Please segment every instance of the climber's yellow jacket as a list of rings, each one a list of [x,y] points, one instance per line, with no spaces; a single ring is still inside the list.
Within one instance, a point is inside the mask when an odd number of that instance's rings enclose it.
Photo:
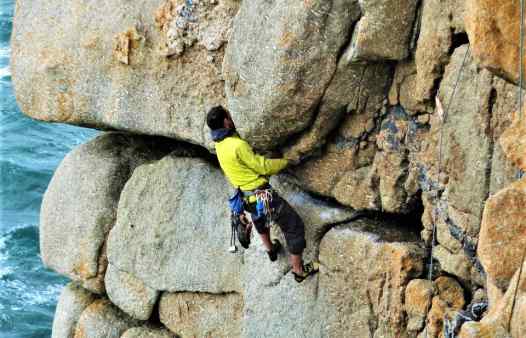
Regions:
[[[235,187],[239,187],[244,191],[254,190],[268,182],[268,176],[278,173],[287,166],[288,161],[284,159],[268,159],[263,156],[254,153],[250,145],[235,134],[215,142],[215,150],[222,169],[230,183]]]

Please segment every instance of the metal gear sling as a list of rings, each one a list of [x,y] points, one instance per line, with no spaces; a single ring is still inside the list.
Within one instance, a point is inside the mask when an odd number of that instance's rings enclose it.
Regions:
[[[273,222],[273,215],[274,211],[272,207],[273,194],[273,189],[269,186],[262,189],[257,189],[252,192],[244,192],[238,187],[233,195],[229,199],[229,205],[231,212],[231,231],[229,252],[233,253],[237,252],[236,239],[237,238],[240,244],[246,249],[250,246],[250,240],[251,230],[254,225],[253,217],[256,217],[256,219],[265,218],[265,226],[270,228]],[[253,216],[245,207],[248,200],[246,199],[254,195],[256,206],[256,212]]]

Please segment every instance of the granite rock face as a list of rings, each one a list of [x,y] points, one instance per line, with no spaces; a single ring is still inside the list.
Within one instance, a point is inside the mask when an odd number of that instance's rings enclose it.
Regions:
[[[94,302],[97,298],[94,294],[84,289],[77,282],[71,282],[65,286],[61,293],[56,309],[53,323],[52,334],[52,338],[74,338],[76,326],[81,315],[88,306]]]
[[[223,67],[228,105],[240,134],[259,149],[276,146],[290,136],[301,131],[307,127],[324,92],[336,71],[339,51],[346,45],[349,39],[351,26],[358,18],[361,11],[356,0],[341,0],[292,2],[284,0],[261,1],[244,1],[234,21],[232,36],[226,49]]]
[[[526,211],[523,204],[526,203],[526,180],[523,179],[510,185],[489,198],[486,203],[480,236],[478,250],[478,254],[489,279],[499,288],[504,292],[508,287],[509,281],[521,265],[524,248],[526,245]]]
[[[520,42],[520,6],[519,2],[508,0],[490,1],[492,0],[466,0],[466,29],[473,47],[473,53],[480,65],[509,80],[517,83],[519,78]]]
[[[515,121],[502,135],[500,139],[500,143],[502,147],[504,152],[508,158],[516,167],[526,171],[526,138],[523,136],[526,135],[526,117],[522,116],[521,118],[518,112],[516,115]]]
[[[464,290],[460,284],[453,278],[443,276],[436,279],[433,284],[435,292],[431,302],[431,306],[427,315],[426,326],[422,332],[417,336],[420,338],[431,337],[435,338],[444,337],[446,333],[444,329],[446,321],[451,321],[454,317],[457,311],[461,310],[465,304],[464,294]]]
[[[179,0],[58,3],[53,0],[45,3],[17,2],[13,43],[12,71],[17,99],[25,113],[37,119],[128,131],[134,134],[107,134],[78,148],[66,157],[49,186],[42,208],[41,245],[44,264],[76,281],[64,290],[57,311],[53,337],[165,337],[169,336],[228,337],[346,337],[445,337],[523,337],[526,308],[523,272],[525,180],[515,181],[517,168],[526,169],[525,129],[517,114],[517,88],[512,82],[518,78],[518,3],[507,0],[425,0],[315,0],[297,1]],[[286,244],[275,262],[270,262],[260,238],[254,231],[250,248],[228,254],[230,221],[226,200],[232,191],[209,151],[212,147],[204,117],[209,108],[220,103],[229,108],[240,134],[258,150],[291,159],[289,168],[270,182],[304,220],[307,245],[303,261],[321,260],[320,273],[297,285],[290,271]],[[461,327],[460,318],[488,298],[489,310]],[[286,243],[278,226],[272,226],[271,237]],[[169,136],[154,139],[140,135]],[[172,139],[187,141],[174,146]]]
[[[135,327],[137,328],[132,328],[125,331],[121,338],[176,338],[177,336],[173,333],[166,329],[159,328],[139,327]]]
[[[117,221],[108,238],[108,260],[119,270],[132,274],[149,287],[156,290],[210,292],[215,293],[240,291],[239,275],[242,264],[242,255],[233,255],[227,252],[230,240],[230,216],[226,201],[231,189],[219,169],[200,159],[186,158],[179,158],[170,155],[155,163],[147,164],[136,169],[122,192],[117,213]]]
[[[177,293],[164,293],[161,299],[159,307],[160,319],[165,326],[182,337],[214,337],[223,338],[240,336],[241,323],[242,319],[243,301],[241,295],[236,293],[214,294],[183,292]]]
[[[12,44],[13,63],[11,64],[17,99],[22,110],[31,117],[41,120],[123,130],[144,134],[163,135],[203,145],[207,143],[207,133],[203,122],[207,109],[218,104],[226,104],[221,69],[225,42],[228,38],[233,18],[240,4],[234,0],[208,1],[192,1],[174,0],[130,2],[122,0],[116,2],[96,1],[88,3],[81,1],[62,2],[56,1],[38,4],[18,2]]]
[[[358,138],[360,133],[370,133],[374,127],[373,116],[382,108],[386,89],[391,79],[391,66],[380,62],[376,63],[356,62],[352,61],[352,47],[349,47],[340,59],[335,73],[319,104],[316,116],[311,126],[289,145],[287,145],[284,157],[295,160],[300,160],[320,150],[325,144],[330,133],[339,128],[338,124],[350,124],[352,119],[354,134],[354,138]]]
[[[503,338],[510,338],[521,337],[526,334],[525,318],[526,310],[526,263],[523,262],[522,269],[518,269],[510,281],[508,290],[498,299],[492,304],[484,318],[479,322],[469,322],[463,325],[459,335],[462,338],[488,337]]]
[[[407,330],[412,333],[421,331],[424,327],[428,312],[431,307],[431,303],[436,290],[435,286],[432,281],[421,279],[414,279],[409,282],[406,288],[405,295],[405,310],[407,314],[408,321],[407,326]]]
[[[319,305],[325,334],[330,337],[345,336],[349,331],[359,337],[397,337],[406,336],[404,298],[407,285],[412,278],[419,277],[423,269],[424,250],[416,243],[417,237],[387,224],[376,224],[372,222],[357,221],[347,226],[338,226],[329,231],[322,241],[320,249],[320,261],[324,269],[320,275],[319,288]]]
[[[414,0],[367,0],[365,1],[360,1],[362,15],[354,31],[352,39],[352,53],[353,59],[372,60],[404,60],[409,54],[409,47],[418,1]]]
[[[121,191],[134,169],[141,164],[160,158],[165,152],[149,138],[131,136],[118,133],[110,133],[102,135],[87,143],[78,147],[66,156],[55,173],[44,196],[41,209],[40,230],[40,244],[43,263],[58,272],[82,283],[85,288],[97,293],[104,292],[104,273],[107,264],[105,252],[105,240],[116,219],[116,211]]]
[[[104,299],[101,299],[94,302],[83,311],[78,321],[74,338],[118,338],[128,329],[140,325],[139,321],[133,319],[122,312],[109,301]]]
[[[300,166],[294,173],[299,182],[307,189],[323,195],[334,197],[340,203],[359,210],[383,210],[388,212],[405,213],[412,208],[418,188],[415,189],[415,176],[411,174],[412,169],[409,162],[409,147],[424,129],[399,105],[388,110],[382,109],[381,99],[378,105],[366,114],[350,115],[343,123],[324,149],[322,155],[311,159]]]
[[[427,101],[431,101],[436,90],[436,82],[442,77],[445,67],[448,63],[453,45],[455,34],[461,35],[464,30],[463,23],[463,13],[464,1],[460,0],[452,0],[440,1],[432,0],[422,2],[422,13],[420,29],[414,59],[414,63],[416,67],[415,77],[408,79],[406,84],[413,92],[407,93],[411,100],[407,102],[414,103],[407,108],[411,110],[422,111],[426,111]]]
[[[110,263],[105,275],[105,284],[108,297],[112,303],[134,318],[141,320],[148,320],[159,297],[159,292],[147,286],[132,275],[128,273],[120,271]]]

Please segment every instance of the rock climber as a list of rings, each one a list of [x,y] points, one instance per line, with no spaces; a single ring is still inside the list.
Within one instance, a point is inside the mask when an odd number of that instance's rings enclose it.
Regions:
[[[254,226],[259,234],[266,249],[270,261],[276,261],[281,245],[278,240],[270,241],[269,216],[279,226],[284,235],[290,255],[289,259],[295,280],[300,283],[309,276],[318,272],[319,266],[318,262],[303,263],[302,255],[306,245],[303,221],[297,213],[269,184],[269,176],[276,174],[288,166],[289,161],[285,159],[268,159],[254,152],[250,145],[237,134],[234,123],[228,111],[221,106],[215,106],[207,113],[207,124],[211,130],[211,135],[215,145],[215,149],[221,168],[229,181],[235,188],[239,187],[243,193],[245,209],[249,212]],[[270,212],[262,215],[256,211],[258,199],[267,201]]]

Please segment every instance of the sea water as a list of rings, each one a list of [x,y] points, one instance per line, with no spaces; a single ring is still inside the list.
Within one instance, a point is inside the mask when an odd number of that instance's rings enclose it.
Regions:
[[[77,145],[85,142],[96,135],[96,131],[66,125],[38,122],[23,115],[18,108],[14,97],[9,66],[10,48],[9,44],[14,6],[14,0],[0,0],[0,238],[0,338],[50,337],[53,317],[58,297],[67,280],[44,267],[39,256],[39,211],[43,194],[56,168],[67,152]]]

